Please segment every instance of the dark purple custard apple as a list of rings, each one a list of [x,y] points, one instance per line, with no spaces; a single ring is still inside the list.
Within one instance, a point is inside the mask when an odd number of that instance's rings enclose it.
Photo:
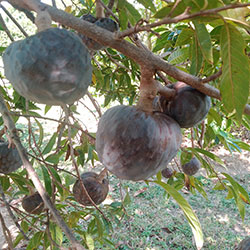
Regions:
[[[50,28],[20,41],[14,42],[6,49],[3,58],[5,73],[6,76],[18,93],[28,99],[36,102],[51,105],[71,104],[82,97],[91,83],[92,75],[92,68],[90,55],[86,47],[78,36],[72,32],[63,29],[55,28]]]
[[[25,211],[32,214],[39,214],[43,212],[44,208],[44,203],[39,193],[37,192],[33,194],[28,196],[25,196],[22,201],[22,206]]]
[[[181,145],[182,137],[180,126],[171,118],[162,113],[158,113],[150,114],[140,110],[137,107],[120,105],[107,110],[101,118],[99,122],[96,137],[96,149],[100,160],[108,170],[121,179],[134,180],[132,181],[144,180],[154,175],[165,168],[168,163],[175,157]]]
[[[199,160],[195,157],[193,157],[189,162],[181,166],[184,173],[190,176],[191,176],[197,173],[201,166],[201,164]]]
[[[15,171],[22,166],[22,162],[18,152],[16,148],[9,147],[9,143],[8,142],[0,141],[0,173],[2,173],[7,174]]]
[[[250,250],[250,237],[248,237],[246,238],[240,242],[237,248],[235,249],[238,250]]]
[[[88,22],[93,23],[98,26],[111,32],[114,32],[118,30],[119,28],[118,24],[116,22],[109,18],[102,18],[98,19],[93,16],[90,14],[86,14],[82,16],[81,19]],[[82,34],[79,34],[80,37],[85,45],[91,50],[100,50],[106,48],[106,47],[97,42],[90,38]]]
[[[166,178],[171,178],[173,176],[174,172],[173,170],[167,167],[168,168],[163,169],[161,172],[162,176]]]
[[[194,126],[202,122],[207,115],[211,106],[211,102],[210,97],[187,85],[180,82],[174,84],[175,90],[176,88],[177,93],[173,100],[167,102],[164,97],[161,97],[161,103],[164,113],[168,115],[174,119],[178,122],[181,128],[189,128]]]
[[[101,180],[98,179],[99,175],[93,172],[86,172],[82,174],[81,173],[81,178],[86,189],[89,195],[96,205],[100,204],[101,203],[106,199],[109,189],[109,183],[107,179],[105,178]],[[74,185],[73,188],[73,193],[76,200],[77,201],[82,204],[86,206],[91,206],[93,205],[87,195],[84,189],[83,189],[79,180],[77,180]]]

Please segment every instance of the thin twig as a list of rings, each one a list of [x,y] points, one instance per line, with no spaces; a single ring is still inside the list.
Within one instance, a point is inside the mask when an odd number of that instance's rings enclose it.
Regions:
[[[75,159],[74,155],[73,146],[71,135],[71,129],[69,125],[68,128],[68,139],[70,147],[70,153],[73,165],[75,168],[77,175],[79,181],[82,189],[91,203],[103,217],[106,220],[108,220],[102,211],[97,206],[93,200],[90,196],[82,180],[81,176],[79,172],[78,166]],[[68,123],[70,123],[69,118],[70,115],[68,107],[66,105],[64,106],[63,107],[66,117],[67,124]]]
[[[202,79],[201,83],[207,83],[211,81],[213,81],[218,78],[222,75],[222,70],[220,67],[219,71],[212,75],[203,79]]]
[[[9,230],[5,223],[3,216],[2,215],[0,211],[0,219],[3,231],[3,233],[7,242],[9,250],[13,250],[14,249],[13,247],[13,243],[10,231]]]
[[[21,26],[10,13],[0,2],[0,6],[3,10],[9,17],[13,22],[19,29],[23,34],[26,38],[27,37],[29,36],[26,32]]]
[[[185,12],[173,18],[166,17],[157,22],[137,27],[133,27],[124,31],[120,32],[117,32],[116,35],[117,39],[120,39],[135,33],[137,33],[141,31],[150,31],[150,29],[156,27],[160,26],[164,24],[170,24],[175,23],[196,17],[201,16],[207,16],[216,15],[220,12],[225,10],[238,8],[242,8],[250,6],[250,3],[246,3],[242,4],[232,4],[212,9],[205,10],[190,14],[189,13],[189,8],[186,9]]]
[[[15,116],[28,117],[32,117],[37,119],[41,119],[53,121],[59,123],[75,128],[79,130],[85,134],[93,140],[95,140],[95,137],[94,137],[83,129],[82,128],[70,123],[65,122],[67,121],[62,121],[55,119],[47,117],[31,115],[27,114],[20,114],[16,112],[10,112],[11,115]]]
[[[9,30],[2,17],[0,13],[0,23],[2,27],[6,33],[8,37],[9,37],[12,42],[14,41],[14,39],[11,34]]]
[[[80,249],[84,249],[78,242],[70,228],[68,227],[55,207],[51,201],[50,198],[46,192],[44,187],[41,182],[38,176],[33,167],[29,161],[26,151],[26,150],[21,143],[20,139],[17,133],[17,130],[4,101],[4,100],[0,94],[0,111],[2,114],[2,118],[3,116],[4,123],[7,127],[12,139],[15,144],[21,159],[23,163],[23,165],[26,169],[37,190],[42,198],[47,208],[49,208],[54,219],[64,232],[70,241],[72,245],[73,246],[77,247]]]
[[[0,182],[0,193],[5,205],[9,215],[16,226],[26,240],[30,240],[28,238],[20,226],[18,222],[18,221],[10,208],[10,204],[7,202],[2,186]]]

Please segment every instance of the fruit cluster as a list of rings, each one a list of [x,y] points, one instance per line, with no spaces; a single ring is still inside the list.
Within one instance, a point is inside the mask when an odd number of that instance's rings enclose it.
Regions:
[[[117,31],[119,27],[117,23],[111,19],[109,18],[100,18],[98,19],[93,16],[90,14],[86,14],[81,17],[82,21],[83,20],[94,24],[98,26],[111,32],[113,32]],[[79,34],[80,37],[85,45],[91,50],[100,50],[105,48],[105,46],[104,46],[90,38],[82,34]]]

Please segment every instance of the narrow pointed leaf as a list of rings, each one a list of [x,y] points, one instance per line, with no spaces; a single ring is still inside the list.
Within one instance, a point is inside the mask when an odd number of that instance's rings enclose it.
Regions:
[[[197,35],[194,35],[191,49],[191,62],[190,73],[193,75],[198,75],[202,66],[203,58],[202,53],[200,47],[198,43]]]
[[[201,249],[203,245],[204,240],[203,239],[203,235],[200,223],[197,217],[189,204],[181,195],[176,189],[171,186],[170,185],[160,181],[158,181],[154,182],[158,184],[161,186],[165,189],[168,194],[172,196],[181,208],[184,213],[184,214],[190,225],[194,236],[197,248],[197,249]]]
[[[203,56],[208,63],[212,64],[213,62],[213,58],[212,47],[211,38],[209,33],[206,28],[205,24],[196,22],[194,20],[195,29],[196,35],[197,33],[197,38],[199,46],[202,52]]]
[[[168,58],[168,62],[172,64],[177,64],[182,63],[187,60],[187,59],[189,55],[189,48],[185,47],[185,48],[178,49],[171,54]]]
[[[241,34],[233,25],[229,24],[225,24],[221,31],[221,54],[223,63],[222,70],[222,74],[221,78],[220,89],[222,97],[222,101],[224,105],[228,112],[236,111],[236,118],[241,122],[243,111],[248,99],[249,91],[250,73],[248,57],[245,54],[245,43]]]

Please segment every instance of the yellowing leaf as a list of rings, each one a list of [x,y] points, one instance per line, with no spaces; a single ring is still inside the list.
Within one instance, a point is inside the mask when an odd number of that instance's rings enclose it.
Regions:
[[[71,13],[72,11],[72,6],[67,6],[64,11],[68,13]]]

